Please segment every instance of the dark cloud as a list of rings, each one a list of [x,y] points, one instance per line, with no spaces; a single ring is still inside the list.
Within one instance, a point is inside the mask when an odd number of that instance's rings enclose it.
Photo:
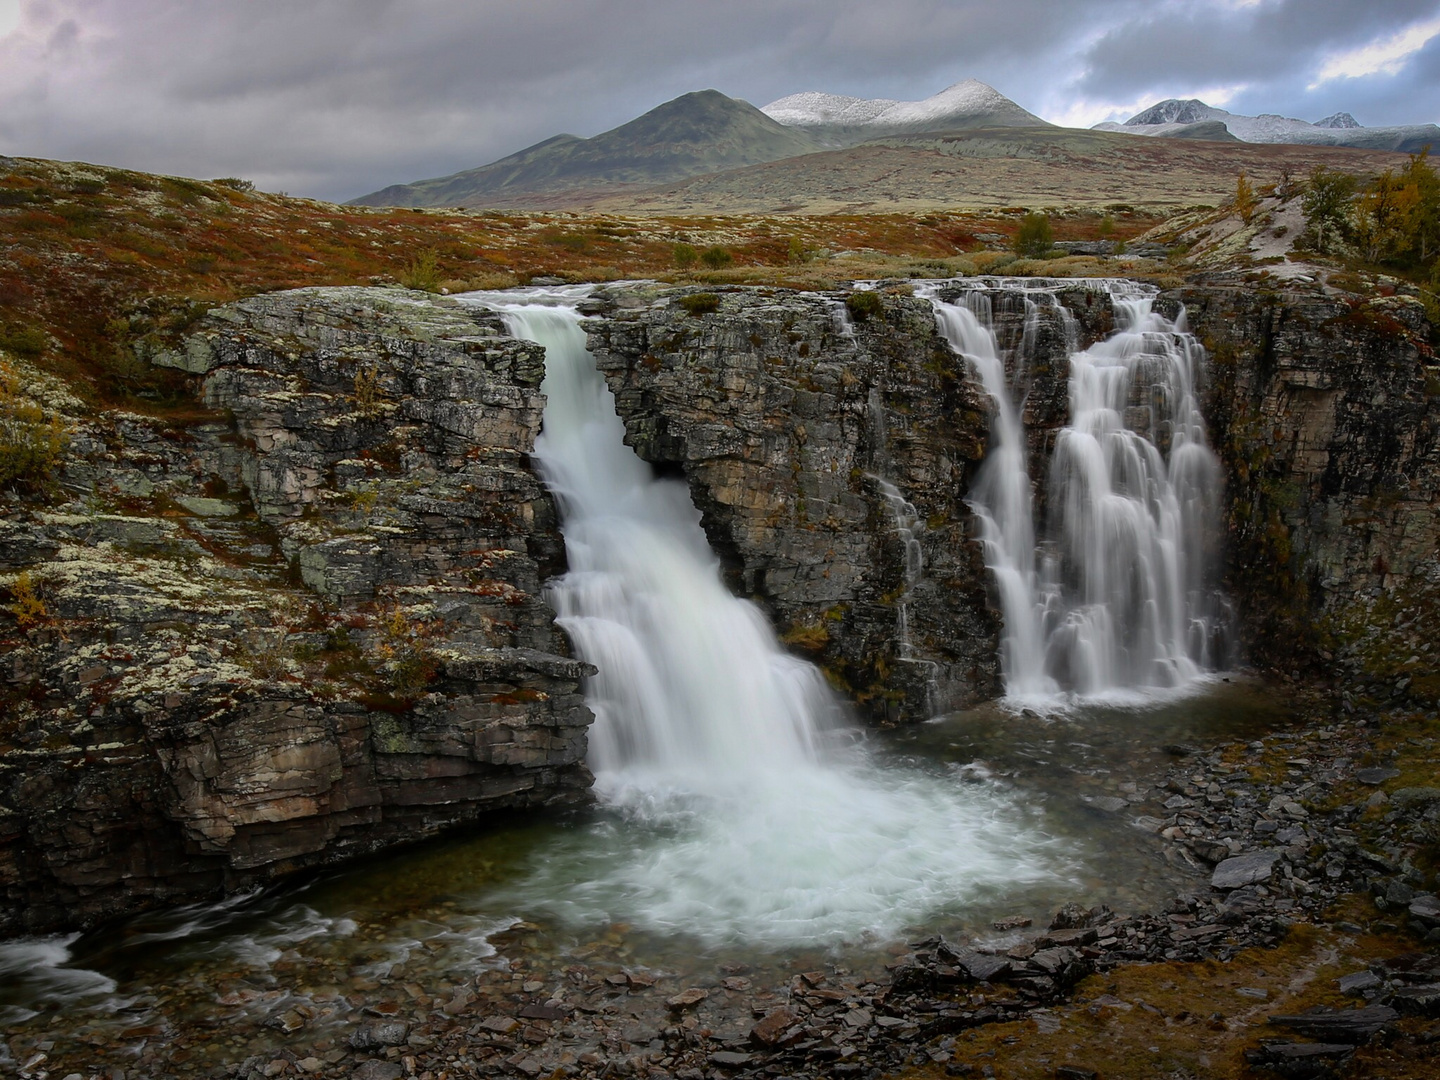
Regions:
[[[1437,91],[1412,74],[1335,81],[1307,92],[1322,57],[1436,13],[1438,0],[1263,0],[1259,3],[1134,0],[886,0],[424,0],[256,0],[200,5],[188,0],[22,0],[21,24],[0,45],[0,152],[80,159],[193,175],[245,175],[270,188],[333,198],[481,164],[561,131],[590,136],[678,94],[710,86],[758,104],[804,89],[914,99],[968,76],[981,78],[1040,115],[1062,116],[1078,100],[1095,109],[1220,86],[1241,87],[1228,107],[1317,115],[1347,107],[1369,123],[1437,118]]]

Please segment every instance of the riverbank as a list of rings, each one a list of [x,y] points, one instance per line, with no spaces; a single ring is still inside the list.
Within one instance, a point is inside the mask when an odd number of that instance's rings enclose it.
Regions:
[[[1440,916],[1426,896],[1435,889],[1431,815],[1440,805],[1431,763],[1437,728],[1434,714],[1330,711],[1324,697],[1297,693],[1299,722],[1255,739],[1175,746],[1126,773],[1109,763],[1114,796],[1079,794],[1099,814],[1120,816],[1149,833],[1184,883],[1168,902],[1140,912],[1065,905],[1050,926],[1006,924],[893,947],[886,962],[863,969],[817,951],[796,952],[775,962],[700,961],[688,970],[637,962],[638,935],[623,924],[556,950],[534,923],[475,923],[466,942],[457,927],[401,927],[408,953],[343,946],[356,935],[327,915],[289,916],[250,944],[273,954],[260,969],[230,960],[231,976],[180,971],[151,998],[117,999],[97,1010],[73,1009],[12,1024],[7,1067],[28,1076],[237,1077],[313,1076],[329,1080],[487,1076],[865,1076],[901,1074],[1035,1076],[1066,1065],[1112,1077],[1248,1075],[1246,1054],[1310,1055],[1262,1048],[1287,1041],[1331,1046],[1313,1054],[1349,1075],[1425,1076],[1440,1033],[1440,965],[1427,938]],[[1317,1019],[1288,1027],[1268,1021],[1318,1007],[1370,1010],[1356,1023]],[[405,963],[410,952],[432,956],[427,977]],[[318,966],[306,958],[328,936],[334,943]]]

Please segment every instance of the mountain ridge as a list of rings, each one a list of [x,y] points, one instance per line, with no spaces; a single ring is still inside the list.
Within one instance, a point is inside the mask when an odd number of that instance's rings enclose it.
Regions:
[[[1430,145],[1440,146],[1440,128],[1433,124],[1368,127],[1361,125],[1349,112],[1338,112],[1313,123],[1273,113],[1264,113],[1253,116],[1231,113],[1195,98],[1181,99],[1172,98],[1155,103],[1121,123],[1107,122],[1094,125],[1092,129],[1150,136],[1193,138],[1198,137],[1187,130],[1203,124],[1222,124],[1232,137],[1244,142],[1348,147],[1415,153]]]
[[[712,89],[688,93],[662,104],[631,121],[587,139],[559,134],[487,165],[436,178],[395,185],[350,200],[350,205],[440,207],[506,206],[533,203],[535,196],[551,196],[571,190],[601,186],[613,189],[643,187],[809,153],[824,148],[807,134],[781,125],[750,104]]]

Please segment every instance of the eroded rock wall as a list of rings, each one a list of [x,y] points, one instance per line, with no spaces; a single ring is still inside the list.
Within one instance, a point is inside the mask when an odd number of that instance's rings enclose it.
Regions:
[[[989,601],[982,559],[964,497],[988,439],[989,404],[958,359],[938,336],[930,303],[912,296],[887,296],[881,314],[850,326],[838,297],[759,289],[725,290],[715,311],[690,314],[681,301],[695,290],[602,292],[589,344],[613,391],[631,443],[643,459],[685,477],[711,542],[738,592],[762,604],[791,648],[817,661],[872,719],[912,720],[998,694],[998,614]],[[914,534],[923,554],[923,573],[907,585],[904,541],[883,484],[892,484],[918,511]],[[908,644],[900,638],[902,613],[908,625]]]
[[[564,558],[552,501],[526,463],[543,411],[541,350],[505,336],[494,318],[443,299],[390,290],[324,289],[259,296],[210,313],[180,348],[154,359],[192,372],[208,413],[180,424],[131,413],[107,413],[78,425],[62,480],[70,501],[47,511],[15,510],[0,521],[0,563],[12,592],[28,589],[44,608],[22,625],[12,610],[3,617],[3,715],[0,725],[0,933],[83,924],[151,905],[204,896],[427,836],[495,809],[575,803],[587,799],[585,665],[568,657],[539,589]]]

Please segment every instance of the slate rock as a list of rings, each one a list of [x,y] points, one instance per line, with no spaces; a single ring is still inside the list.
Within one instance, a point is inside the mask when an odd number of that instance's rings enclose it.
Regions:
[[[1401,988],[1391,996],[1390,1001],[1394,1008],[1403,1015],[1435,1018],[1440,1017],[1440,984],[1432,984]]]
[[[1255,851],[1235,856],[1218,863],[1212,875],[1211,886],[1218,889],[1228,890],[1268,881],[1272,875],[1274,867],[1281,854],[1275,851]]]
[[[700,988],[691,987],[665,1000],[667,1007],[673,1010],[682,1010],[696,1006],[708,997],[708,991]]]
[[[1376,988],[1382,984],[1382,980],[1372,971],[1366,970],[1342,977],[1337,981],[1338,987],[1342,994],[1350,996],[1357,996],[1368,990]]]
[[[737,1068],[749,1064],[753,1058],[751,1054],[735,1051],[718,1051],[708,1056],[710,1063],[725,1068]]]
[[[1359,769],[1355,774],[1355,779],[1362,784],[1371,785],[1378,785],[1388,780],[1398,777],[1401,773],[1397,769],[1381,767]]]
[[[397,1062],[373,1060],[363,1063],[350,1073],[350,1080],[398,1080],[403,1074],[402,1066]]]
[[[1352,1045],[1364,1043],[1398,1016],[1397,1010],[1386,1006],[1370,1006],[1365,1008],[1335,1011],[1316,1011],[1303,1014],[1270,1016],[1268,1023],[1287,1028],[1307,1037]]]
[[[1346,1044],[1324,1043],[1265,1043],[1258,1051],[1248,1051],[1245,1056],[1250,1064],[1265,1069],[1289,1080],[1317,1080],[1335,1075],[1336,1067],[1343,1064],[1353,1055],[1354,1047]]]

